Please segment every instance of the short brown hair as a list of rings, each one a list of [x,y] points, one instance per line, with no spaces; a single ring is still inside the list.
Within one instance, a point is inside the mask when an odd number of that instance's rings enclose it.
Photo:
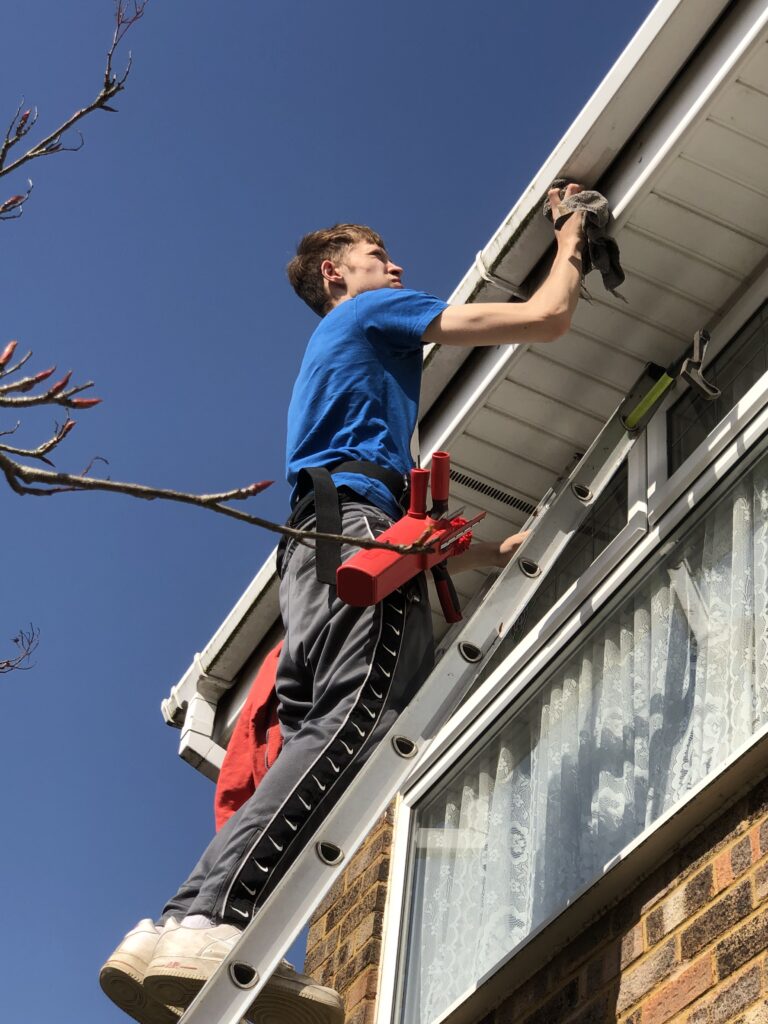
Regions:
[[[347,247],[357,242],[364,241],[386,248],[380,236],[366,225],[343,223],[309,233],[302,238],[297,247],[296,255],[289,263],[286,269],[289,280],[296,293],[315,312],[322,317],[330,310],[330,300],[324,288],[320,266],[325,259],[337,259],[343,254]]]

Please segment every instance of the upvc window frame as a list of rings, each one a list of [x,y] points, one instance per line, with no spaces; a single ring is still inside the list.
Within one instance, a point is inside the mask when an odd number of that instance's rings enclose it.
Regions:
[[[681,491],[677,480],[662,511],[657,507],[653,521],[631,547],[625,547],[626,527],[610,547],[622,539],[623,557],[599,577],[590,593],[576,584],[459,710],[435,740],[426,758],[398,799],[387,902],[377,1024],[400,1024],[402,986],[396,984],[403,962],[410,905],[406,888],[410,875],[413,817],[421,801],[501,716],[509,717],[515,705],[531,696],[531,687],[546,679],[577,642],[582,630],[600,613],[606,615],[625,598],[633,575],[644,566],[643,578],[688,529],[691,516],[704,517],[739,471],[745,471],[768,451],[768,373],[732,411],[741,428],[737,431],[729,414],[674,476],[678,477],[689,461],[696,465],[686,473],[688,487]],[[576,910],[570,924],[580,916],[585,921],[609,900],[617,886],[631,887],[631,879],[649,870],[671,852],[670,841],[682,842],[745,784],[754,783],[768,751],[768,725],[751,737],[719,767],[605,865],[603,873],[574,895],[562,909],[540,924],[489,972],[431,1024],[440,1024],[455,1015],[457,1008],[471,1005],[471,1016],[481,1017],[488,1007],[475,1006],[474,993],[482,1000],[481,985],[498,974],[514,959],[527,957],[541,933],[556,929],[564,911]],[[728,423],[727,441],[720,442],[720,429]],[[760,404],[752,393],[760,385]],[[705,792],[710,795],[694,806],[694,802]],[[749,397],[749,412],[741,408]]]
[[[768,373],[765,373],[745,394],[673,474],[668,473],[667,413],[690,387],[686,382],[678,380],[648,426],[648,522],[654,524],[690,486],[704,467],[730,444],[734,437],[768,404]],[[764,302],[768,301],[768,270],[759,276],[712,330],[712,340],[709,345],[704,372],[706,377],[706,367],[735,337]]]

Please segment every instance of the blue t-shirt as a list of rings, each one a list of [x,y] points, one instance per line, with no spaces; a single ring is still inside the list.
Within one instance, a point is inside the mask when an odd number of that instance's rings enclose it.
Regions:
[[[447,307],[445,302],[433,296],[408,289],[383,288],[365,292],[343,302],[326,315],[310,338],[289,405],[287,440],[287,480],[294,488],[299,470],[310,466],[330,466],[349,459],[367,460],[405,475],[411,468],[410,438],[416,425],[422,369],[422,335],[431,322]],[[334,473],[336,486],[346,485],[396,519],[402,514],[384,483],[358,474]]]

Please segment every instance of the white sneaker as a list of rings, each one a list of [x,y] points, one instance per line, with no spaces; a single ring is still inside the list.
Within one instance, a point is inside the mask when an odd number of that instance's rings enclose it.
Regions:
[[[232,949],[242,933],[235,926],[224,924],[203,928],[189,928],[181,924],[176,928],[164,932],[158,941],[153,956],[144,976],[144,988],[153,999],[167,1006],[177,1006],[185,1009]]]
[[[176,1024],[180,1015],[179,1011],[160,1002],[147,993],[143,986],[144,977],[163,930],[157,927],[151,919],[143,919],[126,936],[101,969],[99,979],[102,990],[122,1010],[141,1024]],[[176,921],[172,918],[168,925],[176,928]]]
[[[235,946],[243,932],[233,926],[224,924],[205,929],[192,929],[182,925],[164,934],[157,944],[155,955],[146,971],[144,985],[148,994],[161,1003],[185,1009]],[[276,1024],[283,1020],[288,1024],[343,1024],[344,1014],[341,998],[334,990],[319,985],[311,978],[298,972],[286,961],[282,961],[243,1018],[254,1024]]]
[[[297,972],[288,961],[283,960],[245,1015],[244,1020],[253,1024],[277,1024],[281,1022],[288,1024],[344,1024],[344,1008],[340,995],[333,989],[319,985],[309,976]]]

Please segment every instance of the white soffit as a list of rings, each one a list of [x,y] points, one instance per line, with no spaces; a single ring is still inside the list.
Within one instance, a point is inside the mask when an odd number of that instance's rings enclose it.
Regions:
[[[729,6],[729,0],[659,0],[544,164],[481,252],[482,262],[491,272],[517,286],[523,286],[532,269],[552,245],[551,228],[539,214],[549,185],[558,177],[565,176],[591,187],[598,182],[657,101],[663,95],[722,12]],[[426,355],[429,372],[425,373],[421,402],[422,414],[429,409],[467,355],[466,350],[435,346]],[[452,303],[475,301],[506,301],[508,295],[502,290],[484,282],[474,263],[448,300]]]

